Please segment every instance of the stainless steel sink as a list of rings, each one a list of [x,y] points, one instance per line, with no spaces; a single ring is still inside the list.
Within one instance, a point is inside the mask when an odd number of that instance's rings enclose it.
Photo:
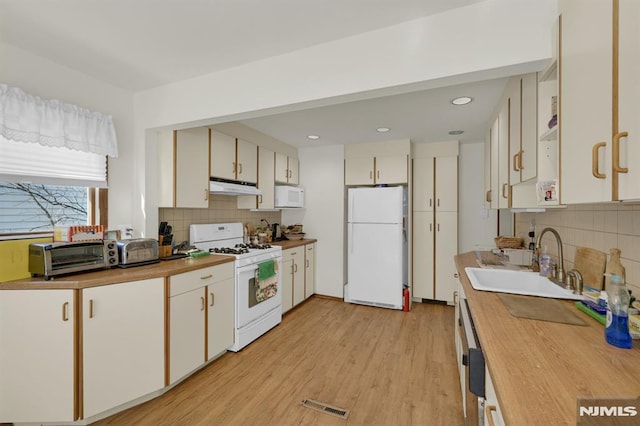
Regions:
[[[573,294],[572,291],[561,287],[545,277],[541,276],[536,272],[518,271],[503,269],[475,268],[468,267],[465,270],[473,288],[477,290],[495,292],[529,295],[549,298],[582,300],[584,296]]]

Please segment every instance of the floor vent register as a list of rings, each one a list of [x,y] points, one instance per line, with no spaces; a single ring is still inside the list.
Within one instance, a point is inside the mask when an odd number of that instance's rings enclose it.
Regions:
[[[309,399],[302,400],[302,405],[309,408],[344,419],[347,419],[349,415],[349,410],[344,409],[335,407],[315,400]]]

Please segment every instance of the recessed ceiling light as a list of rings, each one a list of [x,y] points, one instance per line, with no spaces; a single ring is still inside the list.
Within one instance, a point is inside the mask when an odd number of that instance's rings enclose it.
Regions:
[[[377,132],[384,133],[388,132],[392,129],[385,127],[380,127],[376,129]]]
[[[318,135],[308,135],[307,138],[312,140],[316,140],[320,138],[319,137]]]
[[[448,132],[449,135],[459,135],[464,133],[464,131],[462,130],[453,130]]]
[[[473,100],[473,98],[466,96],[461,96],[463,97],[458,97],[451,100],[451,103],[455,105],[465,105],[471,103]]]

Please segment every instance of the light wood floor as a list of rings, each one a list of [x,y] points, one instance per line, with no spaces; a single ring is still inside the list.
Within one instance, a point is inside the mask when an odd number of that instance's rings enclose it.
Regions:
[[[238,353],[228,353],[160,397],[96,423],[95,425],[406,425],[463,425],[461,395],[455,358],[453,335],[453,308],[444,305],[416,304],[410,313],[349,304],[336,300],[314,297],[286,315],[280,325]],[[351,411],[347,421],[301,406],[303,398],[310,398]]]

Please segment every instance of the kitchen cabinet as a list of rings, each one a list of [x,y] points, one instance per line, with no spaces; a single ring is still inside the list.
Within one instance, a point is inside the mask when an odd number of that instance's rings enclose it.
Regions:
[[[2,389],[0,397],[0,422],[72,422],[78,418],[75,413],[74,374],[76,355],[74,345],[76,318],[74,290],[0,290],[0,382]]]
[[[455,288],[453,256],[457,255],[457,238],[458,156],[443,156],[440,157],[415,158],[413,162],[413,252],[413,258],[420,260],[412,262],[413,274],[413,297],[424,299],[435,299],[453,303],[453,294]]]
[[[305,299],[311,297],[315,292],[315,243],[310,243],[305,246],[305,276],[304,280],[305,284]]]
[[[345,185],[360,185],[383,184],[400,184],[408,182],[408,165],[407,156],[403,155],[396,155],[393,156],[355,157],[345,158]]]
[[[219,132],[211,129],[211,144],[210,175],[217,178],[252,183],[257,183],[258,153],[257,146],[251,143]]]
[[[293,185],[298,185],[299,181],[299,159],[292,157],[290,157],[284,154],[275,152],[275,182]]]
[[[456,364],[458,369],[462,400],[463,415],[466,417],[466,369],[462,362],[463,358],[463,351],[462,334],[463,336],[462,323],[460,317],[460,300],[465,298],[464,290],[459,280],[456,280],[457,291],[454,295],[454,338],[456,357]]]
[[[635,1],[623,0],[618,2],[590,0],[577,3],[564,0],[559,3],[561,33],[559,62],[560,99],[561,202],[568,204],[639,199],[640,195],[640,149],[638,145],[638,84],[637,76],[640,69],[640,39],[637,27],[640,6]]]
[[[511,207],[510,199],[509,164],[509,120],[510,103],[507,99],[502,103],[498,113],[497,131],[498,161],[497,169],[498,177],[498,186],[497,191],[499,195],[497,200],[498,208],[507,208]]]
[[[270,210],[274,209],[274,190],[275,184],[274,180],[275,166],[275,152],[260,146],[258,148],[258,172],[257,187],[261,190],[262,194],[257,196],[239,196],[237,205],[239,209],[265,209]]]
[[[224,264],[173,275],[169,279],[169,384],[177,382],[232,345],[234,340],[234,318],[235,312],[233,263]]]
[[[485,390],[484,413],[484,425],[504,426],[505,424],[495,390],[488,367],[485,365]]]
[[[159,132],[158,137],[159,171],[159,207],[200,208],[208,208],[209,198],[209,130],[205,128],[196,128],[169,132]]]
[[[509,147],[511,160],[510,177],[510,184],[514,185],[537,177],[537,148],[538,144],[537,131],[537,94],[538,90],[537,83],[537,73],[533,73],[514,77],[509,80],[508,86],[509,96]]]
[[[83,417],[88,418],[95,415],[163,388],[164,384],[164,280],[160,278],[88,288],[82,291],[82,367]]]
[[[305,300],[305,246],[299,246],[289,249],[283,250],[282,257],[282,278],[283,282],[282,305],[283,313]]]

